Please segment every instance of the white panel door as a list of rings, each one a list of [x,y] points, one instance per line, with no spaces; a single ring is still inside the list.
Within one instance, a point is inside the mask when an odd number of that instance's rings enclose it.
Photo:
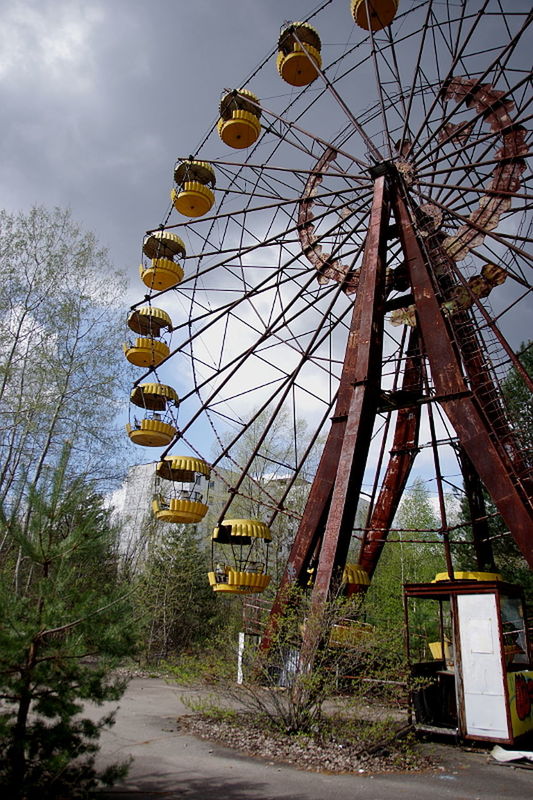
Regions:
[[[508,739],[508,724],[505,703],[505,692],[498,631],[498,621],[496,595],[473,594],[457,596],[459,636],[460,634],[462,679],[466,725],[466,731],[469,735],[504,739]]]

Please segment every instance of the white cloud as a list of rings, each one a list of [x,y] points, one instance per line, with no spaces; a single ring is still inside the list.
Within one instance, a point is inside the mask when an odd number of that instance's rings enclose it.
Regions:
[[[15,2],[5,11],[0,34],[0,77],[5,81],[15,79],[20,89],[21,83],[34,84],[46,83],[49,88],[55,88],[68,93],[86,91],[92,86],[91,53],[91,41],[103,17],[103,11],[98,5],[67,2],[39,3]]]

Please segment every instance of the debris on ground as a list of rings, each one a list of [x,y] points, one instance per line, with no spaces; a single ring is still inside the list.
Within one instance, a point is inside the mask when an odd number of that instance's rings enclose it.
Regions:
[[[228,718],[219,719],[201,713],[179,718],[180,729],[200,738],[216,742],[250,756],[263,758],[272,762],[282,762],[303,770],[331,773],[380,773],[425,771],[433,766],[432,759],[420,751],[410,731],[403,726],[398,726],[390,731],[381,741],[357,739],[354,730],[349,738],[341,732],[336,737],[333,733],[329,737],[298,734],[288,734],[270,728],[259,720],[257,724],[252,724],[249,715],[237,713]]]

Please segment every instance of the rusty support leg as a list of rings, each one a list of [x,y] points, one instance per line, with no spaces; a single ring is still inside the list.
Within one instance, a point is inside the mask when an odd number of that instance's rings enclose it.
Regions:
[[[342,451],[355,386],[359,373],[363,382],[367,376],[367,368],[363,369],[358,353],[361,342],[361,319],[368,311],[368,288],[365,301],[356,299],[352,316],[344,362],[332,424],[309,495],[300,525],[270,614],[270,618],[261,646],[268,648],[279,617],[283,612],[289,587],[294,584],[303,585],[307,576],[306,570],[314,554],[318,553],[318,560],[320,564],[323,532],[331,505],[332,495]],[[378,287],[380,299],[381,317],[369,320],[370,328],[374,322],[381,329],[383,324],[384,264],[385,229],[390,209],[385,202],[385,176],[376,179],[372,217],[374,224],[369,233],[365,249],[364,264],[369,264],[371,295],[376,293],[376,276],[379,271]],[[359,497],[359,490],[348,499],[347,516],[351,516],[350,536]],[[381,367],[381,344],[371,366],[373,371]],[[367,336],[366,348],[374,337],[369,329]],[[379,374],[371,379],[379,385]],[[376,269],[379,260],[380,269]]]
[[[359,564],[371,579],[386,541],[387,535],[397,510],[418,450],[418,443],[421,407],[417,404],[409,408],[402,408],[398,412],[392,449],[379,496],[372,514],[369,528],[359,558]],[[413,327],[408,348],[402,389],[411,392],[418,391],[422,394],[422,378],[417,329]],[[368,587],[361,586],[361,592]]]
[[[458,354],[452,343],[451,335],[437,299],[429,267],[417,238],[404,200],[395,192],[393,199],[393,206],[402,245],[410,275],[415,301],[418,323],[430,366],[434,385],[441,404],[456,432],[461,443],[507,525],[518,546],[529,565],[533,567],[533,508],[524,495],[514,483],[505,464],[492,441],[485,421],[464,379]]]
[[[326,600],[332,583],[345,562],[351,538],[377,407],[381,383],[385,291],[386,237],[390,208],[386,193],[386,175],[376,178],[369,227],[354,310],[354,331],[349,335],[355,338],[354,382],[329,511],[323,538],[312,596],[313,606]]]
[[[492,572],[496,569],[489,537],[489,528],[481,482],[471,462],[463,448],[458,447],[458,456],[464,483],[464,489],[469,508],[477,570],[486,571]]]
[[[285,604],[288,587],[295,582],[302,585],[306,576],[306,570],[314,553],[320,549],[322,535],[330,506],[332,494],[343,444],[348,416],[356,378],[357,356],[361,311],[361,304],[354,306],[337,400],[331,427],[310,492],[303,515],[270,615],[270,621],[261,646],[268,647],[275,622],[282,611]],[[379,204],[374,214],[378,219],[381,230],[381,217],[384,212],[385,177],[381,177],[376,181],[376,185],[374,205]],[[365,263],[370,247],[375,248],[377,253],[378,239],[371,246],[369,237],[365,251]],[[350,513],[355,516],[358,499],[358,494],[350,504]]]

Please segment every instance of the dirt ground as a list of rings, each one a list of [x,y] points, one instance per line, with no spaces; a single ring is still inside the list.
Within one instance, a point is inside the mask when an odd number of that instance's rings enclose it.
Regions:
[[[116,725],[102,736],[101,765],[132,759],[129,775],[124,782],[101,794],[101,800],[132,798],[139,800],[181,799],[204,800],[212,795],[222,796],[227,800],[325,800],[331,797],[336,800],[428,800],[513,800],[533,796],[533,769],[499,765],[490,756],[488,749],[469,749],[438,743],[424,745],[424,751],[431,763],[421,771],[407,770],[400,765],[399,771],[374,771],[356,763],[349,773],[337,774],[323,767],[320,771],[311,771],[300,751],[285,759],[278,744],[268,741],[262,753],[253,753],[254,745],[245,741],[249,755],[242,754],[242,742],[237,749],[210,739],[203,739],[188,728],[191,712],[191,702],[199,695],[188,688],[169,684],[163,678],[136,678],[131,681],[118,709]],[[91,716],[96,718],[109,708],[91,709]]]

